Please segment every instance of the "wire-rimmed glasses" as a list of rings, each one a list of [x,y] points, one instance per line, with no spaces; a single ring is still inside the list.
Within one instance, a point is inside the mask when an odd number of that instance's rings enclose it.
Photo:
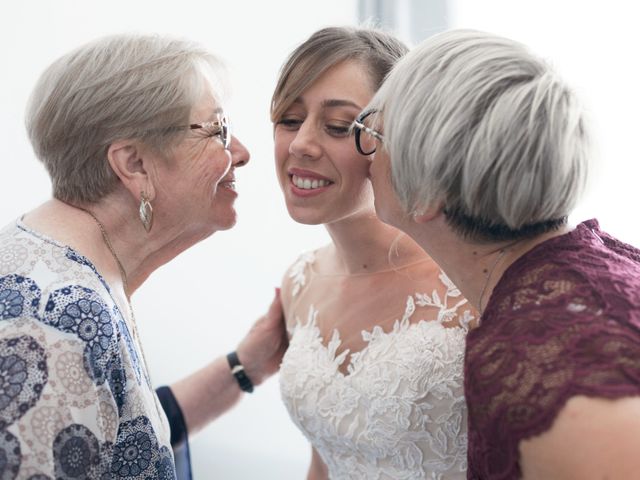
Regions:
[[[219,116],[217,120],[199,123],[194,123],[184,127],[179,128],[188,128],[192,130],[203,129],[207,131],[208,136],[212,136],[219,135],[221,141],[225,149],[229,149],[231,141],[231,131],[229,123],[226,116]]]

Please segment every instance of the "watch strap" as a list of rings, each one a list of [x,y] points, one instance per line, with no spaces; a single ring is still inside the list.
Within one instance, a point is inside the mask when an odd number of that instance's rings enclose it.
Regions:
[[[227,354],[227,360],[232,374],[236,379],[238,383],[241,390],[249,393],[253,392],[254,387],[250,379],[247,375],[245,371],[244,367],[239,360],[237,354],[234,350],[233,352]]]

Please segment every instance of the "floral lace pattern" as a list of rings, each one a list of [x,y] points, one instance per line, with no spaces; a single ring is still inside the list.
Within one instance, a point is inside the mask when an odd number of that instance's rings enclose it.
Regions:
[[[293,286],[291,295],[295,297],[306,284],[306,276],[305,271],[308,265],[312,264],[315,260],[315,256],[313,252],[306,252],[298,258],[298,260],[289,268],[289,278],[291,278]]]
[[[69,248],[30,231],[19,222],[0,231],[0,477],[5,478],[47,479],[51,478],[116,479],[175,478],[167,420],[157,403],[146,372],[139,361],[138,350],[106,283],[88,260]]]
[[[339,331],[334,329],[328,344],[324,346],[317,319],[322,313],[311,307],[306,322],[297,321],[293,328],[289,346],[280,368],[280,383],[282,398],[293,420],[317,451],[328,468],[330,478],[347,480],[418,479],[444,480],[465,478],[467,433],[462,371],[466,329],[442,325],[456,316],[456,310],[466,302],[443,274],[441,279],[446,288],[446,295],[424,294],[407,297],[404,316],[395,322],[391,331],[385,332],[379,325],[361,333],[366,348],[349,356],[349,349],[338,353],[341,342]],[[306,285],[305,267],[313,262],[313,256],[306,255],[292,269],[293,288],[296,294]],[[435,319],[411,321],[416,314],[416,305],[438,306],[438,315]],[[459,315],[469,321],[472,315],[468,312]],[[338,368],[348,361],[346,374]],[[455,307],[447,304],[458,297]]]
[[[592,220],[579,225],[574,231],[541,243],[511,265],[500,280],[493,292],[481,321],[481,326],[469,333],[465,363],[465,390],[469,407],[469,479],[517,479],[521,477],[518,448],[521,440],[538,435],[548,430],[569,398],[578,395],[615,399],[640,394],[640,251],[601,232],[596,221]]]

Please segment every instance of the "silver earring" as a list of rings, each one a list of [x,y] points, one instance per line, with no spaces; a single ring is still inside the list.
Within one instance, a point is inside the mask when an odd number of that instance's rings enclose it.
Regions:
[[[142,223],[144,227],[146,232],[148,232],[151,230],[153,221],[153,209],[150,203],[148,198],[144,192],[141,192],[141,201],[139,209],[139,216]]]

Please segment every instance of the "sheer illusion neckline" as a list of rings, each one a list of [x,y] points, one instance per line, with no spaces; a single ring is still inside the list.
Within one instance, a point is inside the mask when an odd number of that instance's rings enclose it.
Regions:
[[[351,278],[362,278],[391,273],[399,273],[412,267],[419,265],[428,261],[432,261],[430,257],[426,257],[415,261],[398,266],[391,266],[385,269],[368,272],[352,273],[329,273],[319,272],[316,267],[315,262],[310,263],[308,268],[313,275],[320,277]]]

